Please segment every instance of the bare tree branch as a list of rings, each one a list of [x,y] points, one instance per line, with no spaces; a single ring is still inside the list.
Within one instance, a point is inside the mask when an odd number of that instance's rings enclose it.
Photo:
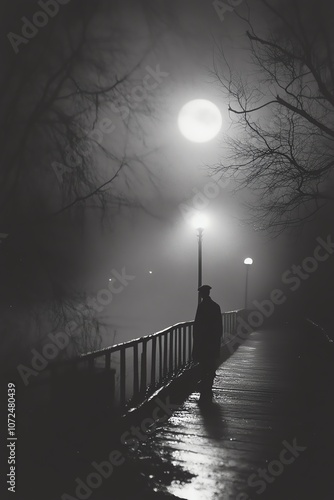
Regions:
[[[324,16],[315,15],[321,7],[314,1],[309,3],[307,7],[298,0],[279,4],[266,0],[261,1],[276,23],[269,27],[267,37],[258,35],[249,18],[245,18],[250,52],[250,71],[257,76],[247,82],[232,69],[226,54],[221,53],[221,64],[215,63],[215,74],[229,102],[229,111],[235,118],[233,132],[227,140],[227,155],[213,170],[234,178],[234,191],[246,190],[254,195],[248,206],[250,221],[258,228],[268,229],[276,233],[303,223],[311,218],[333,199],[326,186],[333,174],[334,159],[333,150],[334,128],[334,75],[332,55],[334,48],[334,38],[330,23],[324,21]],[[321,5],[329,6],[324,1]]]

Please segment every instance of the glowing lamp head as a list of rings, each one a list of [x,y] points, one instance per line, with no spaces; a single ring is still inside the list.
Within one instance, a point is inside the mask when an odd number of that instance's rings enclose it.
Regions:
[[[196,213],[191,220],[191,225],[196,229],[205,229],[209,224],[209,220],[207,216],[203,213],[199,213],[201,212],[197,213]]]
[[[248,258],[245,259],[244,262],[245,265],[252,265],[253,263],[253,259],[248,257]]]
[[[193,142],[204,143],[209,141],[216,137],[222,126],[222,116],[217,106],[210,101],[203,99],[197,99],[189,102],[182,107],[179,113],[178,120],[178,125],[181,132],[184,137]]]

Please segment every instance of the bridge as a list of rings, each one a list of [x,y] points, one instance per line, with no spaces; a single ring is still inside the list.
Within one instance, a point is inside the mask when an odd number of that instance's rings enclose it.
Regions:
[[[214,384],[214,400],[205,405],[199,402],[197,366],[191,360],[193,322],[180,323],[155,334],[89,353],[62,363],[51,363],[35,381],[19,390],[19,430],[19,448],[21,467],[18,476],[19,499],[59,499],[127,500],[134,499],[244,500],[255,499],[332,499],[334,490],[333,461],[333,342],[319,326],[309,319],[288,321],[277,318],[255,329],[249,327],[247,310],[223,313],[223,334],[220,364]]]

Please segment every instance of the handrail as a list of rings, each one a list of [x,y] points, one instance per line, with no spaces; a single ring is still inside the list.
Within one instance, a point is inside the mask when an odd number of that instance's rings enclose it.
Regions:
[[[145,340],[149,340],[160,335],[170,331],[171,329],[182,326],[187,326],[193,324],[193,321],[188,321],[184,322],[181,322],[154,333],[128,341],[111,346],[96,350],[85,353],[79,355],[78,358],[82,359],[83,358],[93,357],[103,355],[107,352],[111,353],[116,351],[123,347],[128,348],[126,347],[131,347],[136,344]],[[64,360],[67,362],[72,360]]]
[[[126,406],[138,404],[160,387],[164,385],[186,368],[192,366],[193,329],[194,321],[187,321],[178,323],[160,331],[135,339],[83,354],[74,358],[50,365],[53,383],[58,387],[58,395],[63,390],[56,385],[59,380],[65,386],[67,382],[67,377],[71,378],[81,385],[77,392],[82,392],[82,385],[87,384],[87,379],[82,375],[87,374],[91,385],[96,380],[96,391],[100,390],[99,384],[103,383],[109,390],[113,405],[118,406],[122,411]],[[238,310],[222,313],[223,333],[222,342],[227,333],[231,334],[236,332]],[[70,373],[62,373],[66,367],[70,367]],[[116,354],[116,359],[112,358],[111,354]]]
[[[98,356],[106,353],[107,352],[111,353],[116,351],[120,348],[124,346],[125,347],[130,347],[137,343],[142,341],[145,339],[151,339],[171,330],[177,327],[186,326],[193,324],[194,323],[193,319],[188,321],[182,322],[177,323],[157,332],[141,337],[107,347],[85,353],[79,355],[78,358],[84,358],[92,356]],[[236,314],[240,312],[240,310],[233,310],[231,311],[223,312],[222,315],[227,314],[236,313]],[[64,362],[70,361],[72,360],[64,360]]]

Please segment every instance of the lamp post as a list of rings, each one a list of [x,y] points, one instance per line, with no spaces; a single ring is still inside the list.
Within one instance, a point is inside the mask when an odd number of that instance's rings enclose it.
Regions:
[[[248,276],[249,268],[253,263],[253,259],[248,257],[244,261],[244,263],[246,267],[246,273],[245,292],[245,309],[247,309],[248,295]]]
[[[178,116],[178,126],[181,133],[188,140],[195,143],[205,143],[210,141],[218,135],[222,126],[222,117],[219,108],[212,102],[206,99],[195,99],[186,103],[180,110]],[[198,289],[202,284],[202,248],[203,232],[206,225],[206,219],[203,213],[199,213],[193,217],[192,225],[197,229],[198,243]],[[198,293],[198,302],[200,302],[200,296]]]
[[[202,249],[203,233],[204,229],[202,228],[197,228],[198,244],[198,289],[202,284]],[[200,295],[198,291],[198,304],[200,301]]]
[[[193,227],[197,230],[198,244],[198,289],[202,284],[202,276],[203,256],[202,251],[203,237],[203,233],[206,226],[207,228],[208,221],[207,217],[202,213],[198,213],[192,218],[192,223]],[[198,304],[200,301],[200,295],[198,292]]]

